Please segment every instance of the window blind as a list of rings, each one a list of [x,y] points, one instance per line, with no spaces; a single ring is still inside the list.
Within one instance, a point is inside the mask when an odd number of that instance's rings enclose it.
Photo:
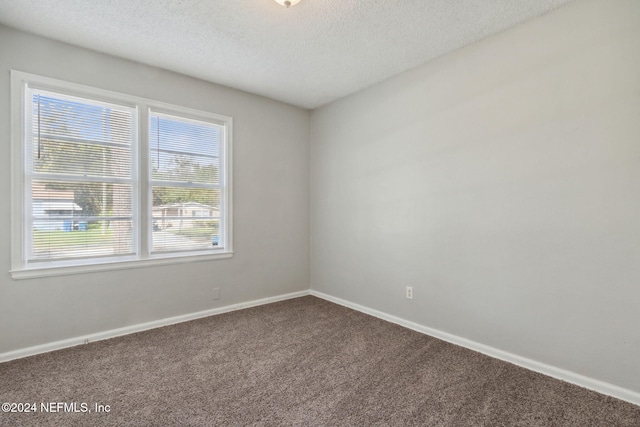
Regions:
[[[149,129],[149,150],[151,175],[152,209],[152,252],[167,252],[209,250],[213,247],[222,249],[224,240],[222,234],[223,228],[221,210],[223,201],[221,197],[223,187],[221,165],[223,125],[151,111]]]
[[[133,201],[135,191],[133,157],[135,108],[106,103],[53,93],[34,88],[27,88],[26,154],[25,201],[30,215],[27,219],[25,253],[27,262],[129,255],[134,253],[132,230],[133,224]]]

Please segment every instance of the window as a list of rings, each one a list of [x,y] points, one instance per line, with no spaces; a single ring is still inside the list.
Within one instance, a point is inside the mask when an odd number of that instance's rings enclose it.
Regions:
[[[230,177],[231,118],[13,71],[12,75],[13,143],[13,274],[15,278],[164,263],[169,260],[181,262],[231,256]]]
[[[224,228],[220,222],[225,220],[220,215],[222,187],[220,181],[221,138],[224,133],[224,127],[214,123],[193,120],[157,112],[152,110],[150,114],[150,125],[149,150],[152,168],[151,180],[153,230],[152,237],[152,252],[161,252],[184,250],[189,250],[219,246],[220,235]]]

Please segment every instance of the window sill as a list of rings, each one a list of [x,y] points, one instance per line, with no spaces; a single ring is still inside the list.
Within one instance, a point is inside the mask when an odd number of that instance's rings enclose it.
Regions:
[[[127,269],[140,268],[188,263],[209,261],[223,259],[227,259],[233,257],[233,252],[223,252],[213,254],[199,255],[155,257],[150,259],[121,261],[94,264],[39,268],[34,268],[18,270],[13,270],[10,272],[13,279],[16,280],[60,276]]]

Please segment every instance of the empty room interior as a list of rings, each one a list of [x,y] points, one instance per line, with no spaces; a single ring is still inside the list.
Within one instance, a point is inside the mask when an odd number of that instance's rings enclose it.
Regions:
[[[0,375],[0,425],[211,425],[640,426],[640,0],[407,0],[85,1],[0,0]]]

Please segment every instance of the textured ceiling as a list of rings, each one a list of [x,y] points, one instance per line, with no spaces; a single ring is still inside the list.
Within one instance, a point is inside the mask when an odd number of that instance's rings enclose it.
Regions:
[[[0,0],[0,22],[9,26],[80,46],[134,60],[283,101],[306,108],[318,107],[461,47],[540,15],[572,0],[303,0],[298,5],[287,9],[269,0]]]

